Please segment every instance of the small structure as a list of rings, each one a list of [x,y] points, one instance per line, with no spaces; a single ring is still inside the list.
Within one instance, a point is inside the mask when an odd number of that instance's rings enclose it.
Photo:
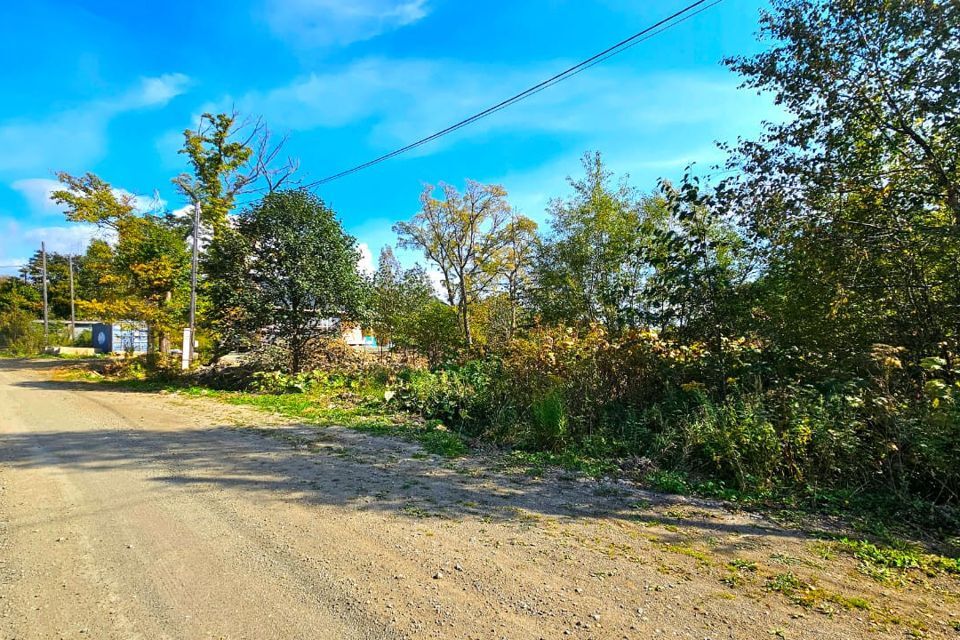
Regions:
[[[99,323],[92,326],[92,341],[94,349],[99,353],[146,353],[149,348],[148,330],[146,324],[137,322],[122,321],[110,324]]]
[[[337,318],[328,318],[320,321],[319,326],[321,330],[340,338],[348,345],[355,348],[361,349],[368,345],[369,337],[363,335],[362,329],[359,324],[350,322],[343,322]]]

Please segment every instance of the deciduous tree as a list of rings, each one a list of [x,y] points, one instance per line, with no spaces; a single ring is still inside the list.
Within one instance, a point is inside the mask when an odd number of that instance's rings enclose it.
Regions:
[[[185,306],[189,261],[186,244],[178,227],[170,217],[137,211],[134,196],[117,189],[93,174],[76,177],[60,172],[59,177],[66,188],[53,192],[52,199],[65,207],[67,217],[70,221],[93,223],[112,230],[116,236],[116,248],[112,249],[104,244],[91,245],[87,257],[97,261],[97,290],[101,296],[79,301],[78,308],[90,317],[106,320],[128,319],[145,321],[149,324],[153,348],[167,349],[169,335],[176,332],[181,323]]]
[[[434,198],[436,187],[427,184],[421,195],[421,211],[410,221],[396,224],[393,229],[398,235],[398,246],[421,249],[429,263],[435,266],[441,273],[448,303],[458,309],[464,338],[468,347],[474,343],[470,322],[470,309],[482,296],[494,288],[503,272],[503,253],[508,241],[506,230],[510,223],[512,214],[504,189],[497,185],[484,185],[468,180],[463,194],[449,184],[440,184],[443,198]]]
[[[345,234],[333,211],[315,196],[301,190],[286,190],[268,194],[257,204],[243,211],[238,217],[235,231],[227,231],[214,241],[213,254],[219,259],[211,286],[212,314],[224,324],[227,344],[252,337],[282,347],[287,352],[290,372],[299,372],[304,366],[311,341],[331,333],[344,323],[361,321],[365,307],[367,287],[357,268],[359,255],[354,238]]]
[[[379,257],[378,267],[372,278],[370,313],[370,320],[372,331],[381,347],[392,343],[404,346],[411,345],[415,331],[413,324],[418,321],[422,309],[436,299],[431,283],[425,271],[419,265],[409,269],[402,268],[390,246],[383,248]]]
[[[237,198],[245,194],[274,192],[289,181],[298,168],[298,162],[291,158],[280,161],[285,139],[274,140],[270,131],[262,119],[242,119],[237,112],[216,114],[204,112],[195,128],[183,131],[184,145],[179,153],[187,155],[193,173],[180,175],[172,180],[179,190],[192,201],[198,201],[201,206],[202,222],[212,228],[215,234],[220,233],[227,225],[227,217],[236,206]]]
[[[577,180],[567,178],[574,194],[566,199],[554,199],[549,206],[551,233],[539,247],[533,292],[536,307],[546,322],[562,322],[584,326],[600,321],[612,332],[619,332],[631,323],[636,295],[642,281],[636,257],[640,249],[641,199],[634,189],[623,179],[617,184],[612,184],[612,174],[605,167],[600,153],[588,154],[581,158],[585,176]]]

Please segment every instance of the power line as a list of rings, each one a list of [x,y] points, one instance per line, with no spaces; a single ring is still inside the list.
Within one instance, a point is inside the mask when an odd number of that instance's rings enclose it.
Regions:
[[[307,184],[303,188],[313,188],[352,174],[407,152],[453,132],[512,105],[576,75],[693,17],[722,2],[722,0],[699,0],[591,57],[499,103],[431,135],[362,164]]]

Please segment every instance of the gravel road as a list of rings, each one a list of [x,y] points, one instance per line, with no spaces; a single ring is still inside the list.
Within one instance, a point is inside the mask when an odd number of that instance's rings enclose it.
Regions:
[[[58,362],[0,360],[0,635],[4,638],[251,638],[697,638],[903,638],[906,628],[870,613],[889,610],[921,621],[929,637],[953,637],[945,622],[957,601],[953,582],[933,593],[912,587],[894,589],[856,578],[854,561],[817,559],[808,538],[760,519],[692,501],[649,494],[626,485],[552,476],[538,479],[491,468],[482,458],[450,462],[428,456],[412,444],[335,428],[316,429],[290,424],[254,411],[178,395],[124,392],[104,385],[58,382],[49,375]],[[870,601],[872,610],[822,612],[803,608],[764,587],[765,575],[784,571],[772,558],[794,559],[789,570],[832,593],[856,594]],[[739,579],[723,581],[733,557],[757,563]]]

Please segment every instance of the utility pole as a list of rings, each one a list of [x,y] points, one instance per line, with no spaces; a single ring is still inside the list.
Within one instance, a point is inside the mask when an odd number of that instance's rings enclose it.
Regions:
[[[72,254],[68,256],[69,270],[70,303],[70,312],[71,316],[70,331],[71,342],[76,339],[75,325],[76,321],[75,316],[75,299],[74,276],[73,258]]]
[[[196,301],[198,270],[199,238],[200,228],[200,204],[197,198],[193,199],[193,230],[190,303],[189,318],[189,327],[184,338],[184,352],[182,364],[182,369],[188,369],[193,360],[196,341],[195,337],[196,323]]]
[[[44,343],[44,347],[48,345],[48,334],[49,330],[48,321],[48,291],[47,268],[47,259],[44,242],[41,243],[42,265],[42,284],[43,306]]]

